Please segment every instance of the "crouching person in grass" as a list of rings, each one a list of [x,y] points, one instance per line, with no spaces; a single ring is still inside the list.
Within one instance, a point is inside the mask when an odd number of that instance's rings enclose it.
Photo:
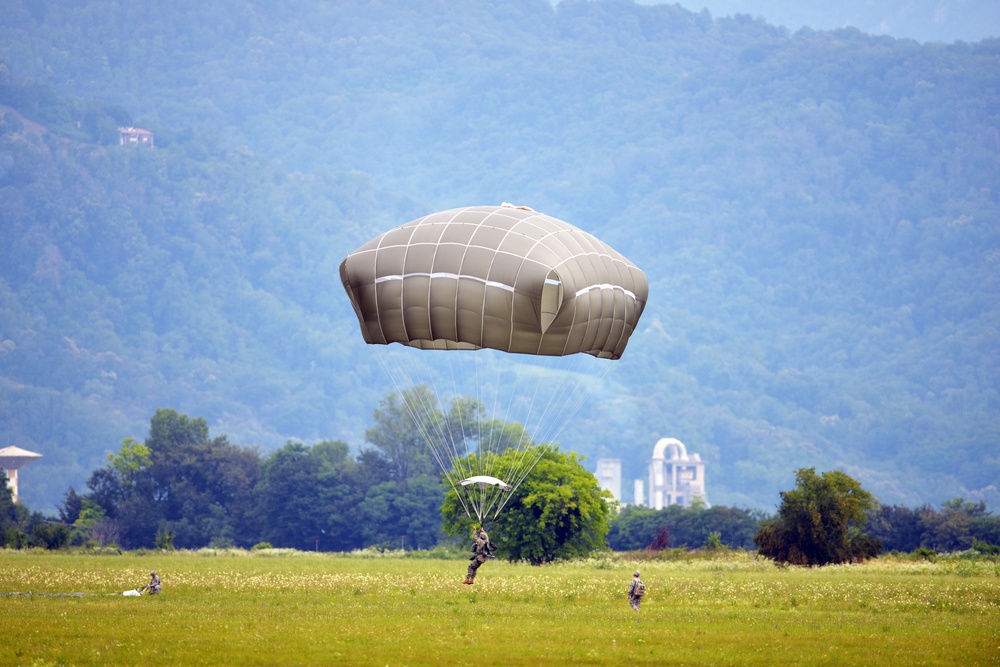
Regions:
[[[145,589],[149,591],[149,595],[155,595],[160,593],[162,589],[162,584],[160,579],[154,570],[150,574],[151,578],[149,584],[145,585]]]
[[[640,573],[637,569],[634,573],[628,593],[629,602],[632,608],[639,611],[642,598],[645,595],[646,587],[640,578]]]

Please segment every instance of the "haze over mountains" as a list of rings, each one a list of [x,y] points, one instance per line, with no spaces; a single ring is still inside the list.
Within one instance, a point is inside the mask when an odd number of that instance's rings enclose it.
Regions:
[[[745,14],[765,19],[769,23],[786,27],[793,31],[803,28],[825,30],[853,27],[871,35],[884,35],[927,42],[977,41],[1000,36],[1000,7],[991,0],[846,0],[834,3],[814,3],[791,0],[682,0],[679,5],[696,12],[704,8],[717,17]],[[644,4],[657,4],[656,0],[644,0]]]
[[[559,441],[589,457],[620,456],[628,479],[640,477],[657,437],[677,437],[706,460],[711,502],[772,508],[798,467],[843,468],[884,502],[915,504],[965,496],[1000,506],[1000,283],[1000,41],[932,45],[847,30],[793,32],[747,16],[720,19],[674,6],[608,2],[317,2],[6,2],[0,14],[0,396],[0,446],[11,444],[46,454],[22,475],[22,498],[32,509],[54,508],[70,484],[79,488],[124,437],[144,438],[152,412],[163,406],[208,419],[213,434],[267,449],[298,439],[342,438],[359,448],[372,411],[391,386],[361,340],[336,270],[344,255],[383,230],[432,211],[472,204],[524,203],[600,236],[646,271],[651,287],[649,306],[625,355]],[[118,146],[116,127],[124,123],[154,130],[157,148],[143,151]]]

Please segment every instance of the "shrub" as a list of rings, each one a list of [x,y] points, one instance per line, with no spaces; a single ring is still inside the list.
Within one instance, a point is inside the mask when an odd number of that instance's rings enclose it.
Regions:
[[[69,544],[71,534],[71,530],[68,525],[58,522],[46,522],[37,524],[32,531],[31,542],[32,546],[42,547],[50,550],[63,548]]]
[[[710,532],[707,539],[706,544],[706,548],[710,550],[716,550],[720,549],[724,546],[721,541],[721,533],[717,532]]]
[[[1000,555],[1000,546],[983,541],[974,538],[972,544],[971,548],[976,551],[984,555]]]
[[[157,549],[169,551],[175,550],[174,543],[175,534],[166,529],[162,529],[156,536],[155,545]]]

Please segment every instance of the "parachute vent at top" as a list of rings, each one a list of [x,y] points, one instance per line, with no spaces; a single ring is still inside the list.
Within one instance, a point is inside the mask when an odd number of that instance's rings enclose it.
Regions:
[[[424,349],[492,349],[514,353],[560,356],[582,352],[601,358],[620,358],[645,306],[648,292],[647,277],[635,265],[600,240],[560,220],[523,207],[505,205],[460,208],[428,215],[386,232],[350,254],[340,266],[341,279],[355,309],[365,341],[371,344],[397,343]]]

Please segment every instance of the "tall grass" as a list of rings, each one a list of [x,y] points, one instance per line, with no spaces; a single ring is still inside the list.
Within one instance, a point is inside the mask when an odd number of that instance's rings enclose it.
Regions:
[[[465,562],[385,556],[370,558],[265,550],[252,552],[207,550],[199,552],[108,555],[79,555],[0,552],[0,593],[31,591],[32,595],[0,595],[0,665],[348,664],[353,665],[491,664],[510,665],[579,664],[767,665],[776,664],[883,664],[976,665],[997,664],[1000,648],[1000,574],[992,561],[964,561],[972,565],[883,559],[864,565],[810,569],[778,568],[743,554],[724,554],[715,559],[638,562],[649,591],[638,614],[629,609],[624,592],[637,562],[615,555],[539,567],[491,561],[482,567],[474,587],[461,585]],[[155,597],[122,597],[120,591],[144,585],[152,568],[162,576],[164,593]],[[83,597],[56,597],[41,594],[83,592]]]

